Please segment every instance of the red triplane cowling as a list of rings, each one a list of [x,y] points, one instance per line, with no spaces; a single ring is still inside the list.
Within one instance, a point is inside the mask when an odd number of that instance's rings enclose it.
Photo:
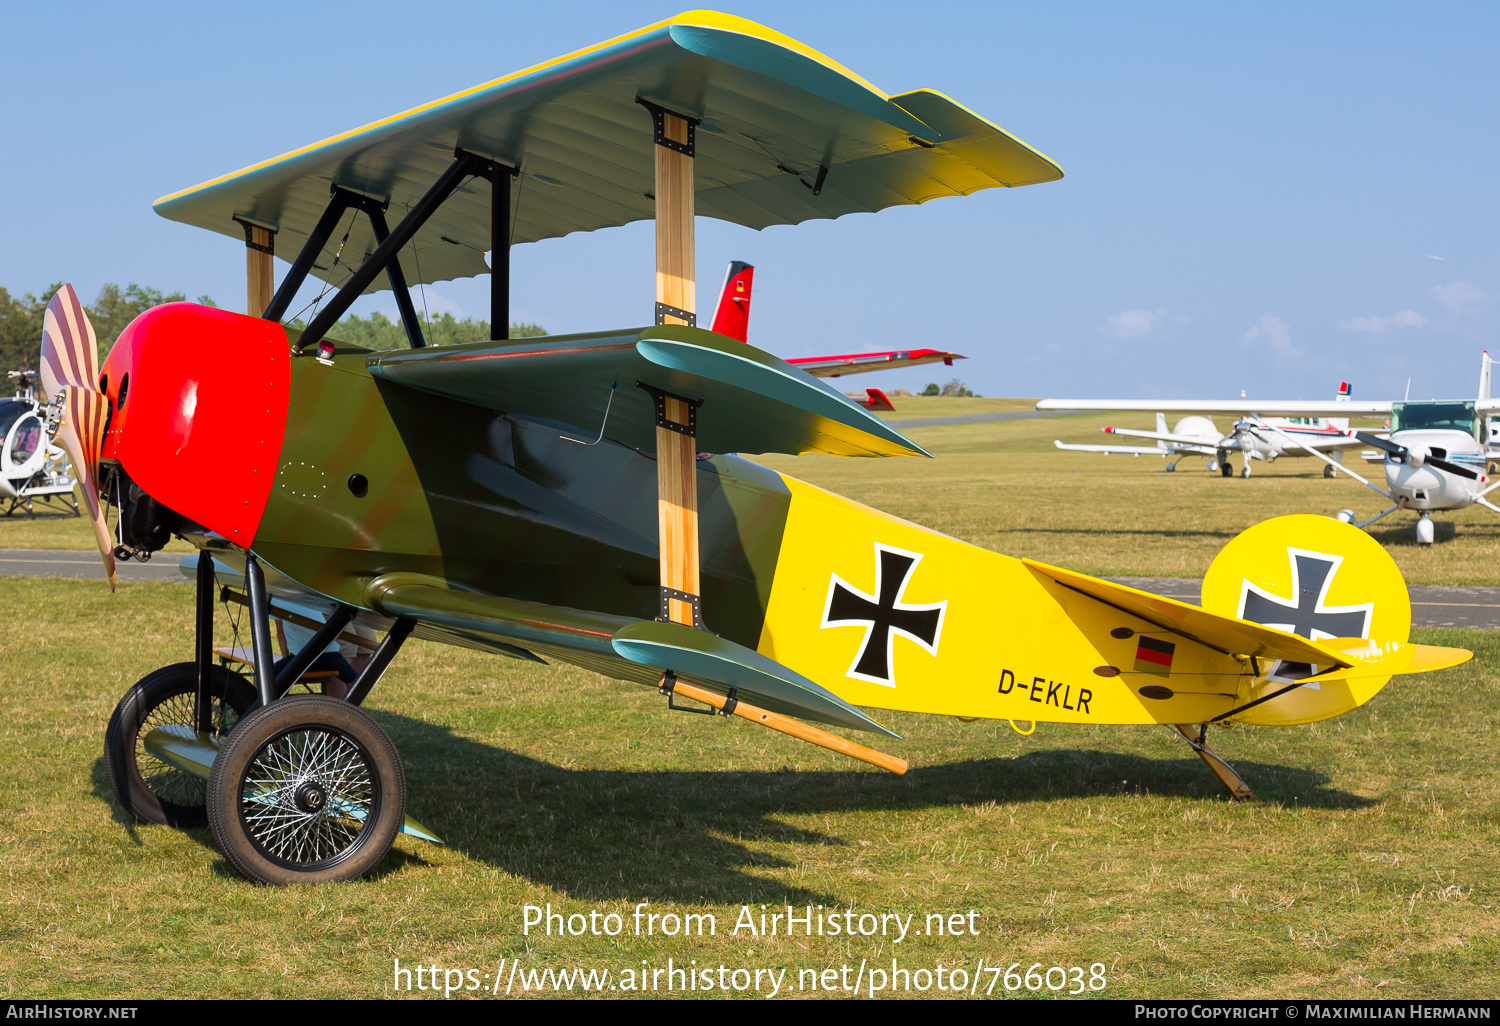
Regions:
[[[130,479],[154,499],[231,541],[248,547],[259,526],[278,463],[287,419],[289,388],[289,341],[282,326],[269,321],[189,303],[173,303],[155,307],[135,319],[118,338],[104,362],[100,385],[110,401],[111,415],[101,458],[119,461]]]

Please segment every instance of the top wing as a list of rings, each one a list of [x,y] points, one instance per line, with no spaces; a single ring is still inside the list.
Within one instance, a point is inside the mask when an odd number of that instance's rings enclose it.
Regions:
[[[154,207],[163,216],[236,237],[244,232],[236,217],[273,229],[280,252],[300,249],[327,204],[331,184],[387,201],[393,215],[411,206],[447,167],[457,146],[521,170],[511,213],[513,243],[540,240],[654,217],[654,150],[650,115],[638,99],[696,119],[696,213],[755,228],[870,211],[995,188],[1057,180],[1063,173],[1051,160],[938,92],[922,90],[890,96],[811,47],[741,17],[696,10],[423,105],[161,198]],[[431,282],[486,273],[491,221],[489,188],[461,188],[415,236],[416,258],[406,272],[412,282]],[[353,254],[369,253],[376,243],[366,218],[354,218],[348,246]]]
[[[940,362],[951,367],[954,360],[967,358],[957,353],[924,348],[917,349],[862,353],[831,356],[821,356],[789,358],[787,362],[816,377],[838,377],[843,375],[888,369],[896,369]]]

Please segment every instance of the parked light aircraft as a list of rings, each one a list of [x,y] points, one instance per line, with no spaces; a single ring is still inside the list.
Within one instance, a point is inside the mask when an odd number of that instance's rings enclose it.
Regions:
[[[9,371],[8,376],[16,382],[16,394],[8,399],[0,399],[0,503],[6,504],[4,515],[11,515],[24,508],[33,519],[37,503],[76,515],[80,510],[73,494],[74,479],[62,448],[48,441],[44,426],[45,410],[33,394],[38,375],[34,370]]]
[[[1351,509],[1340,510],[1336,518],[1363,528],[1400,509],[1418,513],[1415,534],[1418,545],[1430,545],[1436,537],[1430,514],[1435,511],[1461,509],[1477,503],[1500,513],[1500,508],[1484,497],[1498,485],[1490,483],[1485,471],[1491,455],[1489,413],[1500,410],[1500,400],[1488,397],[1490,360],[1486,352],[1477,400],[1319,403],[1298,401],[1153,401],[1047,399],[1037,403],[1037,409],[1080,409],[1127,410],[1157,407],[1182,412],[1238,414],[1255,444],[1278,445],[1285,456],[1297,450],[1326,462],[1325,476],[1342,472],[1391,501],[1390,507],[1362,522]],[[1265,418],[1266,414],[1315,418],[1338,415],[1389,416],[1389,437],[1344,429],[1345,447],[1372,446],[1384,463],[1386,487],[1382,488],[1325,454],[1319,442],[1307,440]]]
[[[530,661],[561,660],[695,702],[901,773],[906,763],[802,721],[891,735],[858,706],[972,718],[1171,726],[1238,798],[1250,791],[1204,742],[1209,723],[1288,725],[1334,717],[1370,699],[1392,675],[1452,666],[1470,653],[1408,644],[1410,607],[1395,563],[1365,534],[1326,518],[1292,516],[1258,525],[1228,545],[1204,581],[1205,609],[959,542],[725,453],[926,456],[915,443],[826,385],[759,349],[692,326],[694,211],[757,227],[1056,180],[1062,172],[1047,158],[935,91],[887,95],[807,46],[741,18],[697,10],[159,200],[163,216],[245,239],[250,316],[184,303],[161,305],[135,319],[97,368],[93,332],[70,286],[47,309],[42,368],[57,430],[80,472],[104,563],[150,555],[175,533],[197,548],[195,657],[147,675],[120,700],[105,735],[105,768],[121,805],[144,820],[207,824],[229,863],[250,878],[278,885],[354,878],[378,864],[405,823],[405,775],[393,743],[361,706],[409,635]],[[398,253],[415,246],[421,282],[480,272],[493,253],[491,324],[507,325],[510,245],[652,216],[657,230],[657,325],[558,337],[425,348]],[[287,695],[293,683],[351,619],[388,632],[345,698]],[[413,349],[379,353],[337,343],[326,334],[382,273],[393,288]],[[301,332],[281,320],[349,209],[359,211],[348,252],[368,254]],[[245,590],[255,684],[212,664],[213,623],[220,568]],[[272,670],[270,611],[283,598],[320,611],[326,622],[283,668]],[[301,249],[272,295],[275,241]],[[547,176],[539,186],[511,192],[512,174]],[[103,525],[108,506],[118,506],[117,545]],[[387,230],[386,207],[409,212]]]
[[[950,368],[955,360],[967,358],[957,353],[927,348],[823,356],[789,357],[786,362],[816,377],[833,377],[879,370],[897,369],[941,362]],[[748,319],[753,288],[754,266],[742,261],[733,261],[729,266],[716,309],[712,330],[748,344]],[[894,406],[881,389],[866,388],[866,398],[856,400],[871,410],[895,410]]]
[[[1313,451],[1329,453],[1340,463],[1343,451],[1365,444],[1347,435],[1348,418],[1309,416],[1285,417],[1244,416],[1237,420],[1229,433],[1221,433],[1209,417],[1198,415],[1184,417],[1168,432],[1164,413],[1158,411],[1156,431],[1104,427],[1103,432],[1117,436],[1154,439],[1156,446],[1066,444],[1056,439],[1054,443],[1058,449],[1109,454],[1153,455],[1171,459],[1164,469],[1172,473],[1183,456],[1200,455],[1208,457],[1208,471],[1219,470],[1224,477],[1233,477],[1230,455],[1239,452],[1244,458],[1241,477],[1250,477],[1252,459],[1274,461],[1284,456],[1297,457],[1313,455]],[[1336,402],[1349,402],[1349,382],[1341,382]],[[1324,468],[1324,477],[1336,476],[1331,466]]]

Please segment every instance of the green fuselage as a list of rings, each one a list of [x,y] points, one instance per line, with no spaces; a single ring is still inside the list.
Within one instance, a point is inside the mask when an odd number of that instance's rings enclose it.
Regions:
[[[415,573],[445,580],[455,589],[642,619],[655,618],[659,605],[656,463],[652,456],[610,441],[582,446],[585,432],[552,422],[516,416],[378,381],[366,371],[365,350],[339,349],[330,364],[307,356],[292,358],[288,418],[277,474],[252,549],[275,570],[335,600],[359,607],[367,582],[388,573]],[[702,590],[707,625],[722,636],[754,649],[761,629],[791,497],[777,474],[734,456],[716,456],[698,461]]]

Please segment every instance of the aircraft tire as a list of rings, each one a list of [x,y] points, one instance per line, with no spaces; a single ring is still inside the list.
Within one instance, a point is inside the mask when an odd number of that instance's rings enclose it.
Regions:
[[[105,737],[105,765],[110,784],[120,804],[138,820],[181,828],[206,826],[206,782],[158,759],[144,748],[144,736],[157,727],[174,725],[193,728],[197,669],[192,661],[166,666],[147,675],[126,692],[109,721]],[[214,727],[221,734],[231,728],[255,700],[255,691],[242,676],[215,665],[210,678]]]
[[[1330,479],[1336,477],[1336,472],[1332,466],[1325,464],[1323,470],[1323,477],[1326,479]]]
[[[1220,462],[1220,472],[1222,477],[1227,478],[1233,477],[1233,468],[1227,459]]]
[[[387,854],[404,820],[406,791],[400,756],[386,734],[367,713],[343,700],[312,695],[281,699],[246,716],[220,748],[209,778],[207,804],[209,824],[220,850],[237,871],[251,880],[275,886],[354,880],[373,869]]]

